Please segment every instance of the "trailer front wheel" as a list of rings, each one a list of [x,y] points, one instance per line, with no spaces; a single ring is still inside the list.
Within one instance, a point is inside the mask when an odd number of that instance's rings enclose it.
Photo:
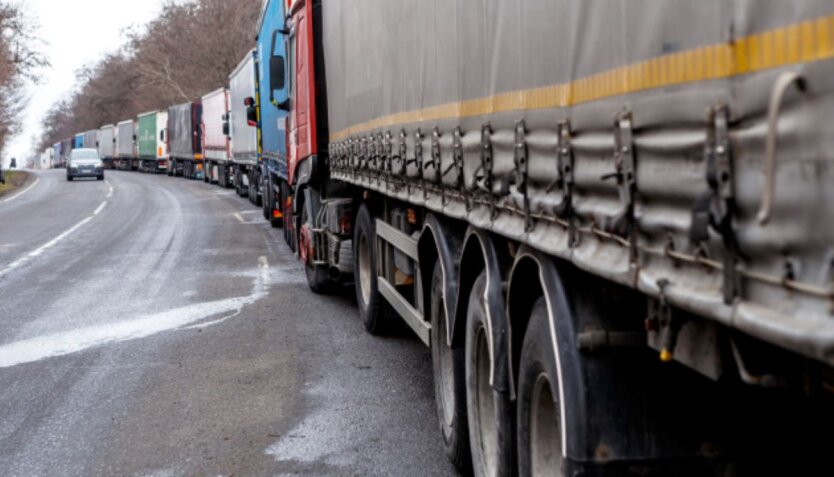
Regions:
[[[375,251],[375,244],[376,240],[374,222],[367,206],[363,204],[358,212],[354,233],[354,257],[355,289],[359,313],[366,330],[373,335],[383,335],[387,327],[387,319],[384,300],[378,290],[377,271],[377,259]]]

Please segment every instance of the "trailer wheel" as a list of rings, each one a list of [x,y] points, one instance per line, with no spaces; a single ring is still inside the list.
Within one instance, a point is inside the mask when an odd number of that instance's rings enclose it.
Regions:
[[[490,328],[487,322],[487,314],[485,302],[486,272],[482,272],[473,285],[469,298],[467,316],[465,344],[466,380],[466,396],[473,470],[476,476],[512,475],[515,449],[514,437],[515,415],[513,405],[508,394],[498,392],[492,386],[490,381],[492,356],[489,341]]]
[[[305,272],[308,284],[311,290],[317,294],[325,294],[332,293],[335,287],[336,283],[330,279],[327,268],[314,264],[314,258],[308,256],[305,265]],[[307,208],[302,205],[302,224],[306,224],[308,227],[312,227],[311,220],[307,212]]]
[[[246,197],[246,190],[243,186],[242,176],[243,176],[241,172],[240,167],[235,167],[235,186],[236,192],[239,197]]]
[[[431,332],[431,346],[435,397],[439,422],[447,457],[454,466],[462,472],[467,473],[471,464],[466,405],[465,358],[464,347],[453,348],[447,345],[447,328],[446,324],[442,268],[439,259],[435,265],[432,279],[430,308]]]
[[[355,292],[360,316],[366,330],[373,335],[383,335],[387,330],[388,320],[384,300],[378,290],[377,272],[376,242],[374,222],[366,205],[362,204],[357,217],[354,233],[354,254]]]
[[[532,308],[530,321],[524,339],[521,354],[519,375],[517,427],[518,431],[518,471],[520,476],[543,475],[564,475],[562,444],[561,409],[559,399],[559,377],[544,298],[539,298]]]
[[[212,172],[212,165],[209,161],[204,164],[204,170],[203,179],[204,183],[211,183],[211,179],[210,179]]]

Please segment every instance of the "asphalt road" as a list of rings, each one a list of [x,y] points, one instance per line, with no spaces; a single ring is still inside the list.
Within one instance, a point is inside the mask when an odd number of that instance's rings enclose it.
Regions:
[[[74,475],[174,476],[190,475],[453,475],[444,457],[434,411],[430,352],[410,336],[380,339],[365,335],[349,293],[339,297],[319,297],[307,290],[303,271],[283,242],[280,231],[266,225],[257,209],[228,191],[199,182],[127,172],[109,172],[106,181],[65,182],[62,171],[39,172],[34,186],[18,195],[0,199],[0,475]]]

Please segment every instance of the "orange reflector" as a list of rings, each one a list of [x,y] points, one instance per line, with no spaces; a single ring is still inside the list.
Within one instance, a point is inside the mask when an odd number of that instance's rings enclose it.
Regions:
[[[275,209],[277,210],[273,210],[273,218],[283,218],[283,215],[279,210]]]

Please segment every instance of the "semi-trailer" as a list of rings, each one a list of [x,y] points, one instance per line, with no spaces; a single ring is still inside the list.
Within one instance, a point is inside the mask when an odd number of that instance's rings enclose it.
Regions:
[[[114,163],[116,156],[116,126],[112,125],[105,125],[99,129],[98,140],[98,152],[106,169],[115,169]]]
[[[229,107],[229,89],[221,88],[202,97],[203,112],[202,117],[202,130],[203,148],[205,159],[205,168],[204,181],[218,184],[224,188],[230,187],[232,174]]]
[[[202,105],[198,102],[194,103],[190,102],[170,107],[168,111],[167,136],[169,157],[169,165],[168,174],[182,176],[189,179],[202,179],[204,160],[202,148]]]
[[[116,127],[116,156],[117,168],[121,170],[135,170],[134,166],[138,166],[136,139],[136,121],[132,119],[119,122]]]
[[[61,141],[61,147],[60,162],[62,167],[66,167],[68,163],[69,158],[74,145],[74,139],[69,138]]]
[[[287,25],[273,30],[274,41],[286,42],[288,57],[271,54],[272,74],[269,94],[289,113],[287,229],[315,292],[325,292],[341,281],[353,281],[360,315],[368,332],[383,333],[397,316],[431,349],[441,436],[450,461],[479,475],[647,475],[726,475],[747,465],[775,473],[772,462],[782,456],[795,471],[832,443],[824,430],[830,428],[834,338],[832,309],[834,172],[831,139],[834,10],[829,2],[669,2],[503,1],[461,2],[293,0]]]
[[[260,186],[264,216],[275,228],[283,225],[283,203],[287,201],[288,182],[286,156],[286,112],[281,109],[270,86],[273,73],[270,62],[271,57],[286,57],[284,41],[273,42],[273,38],[285,24],[285,0],[267,0],[258,26],[257,45],[257,74],[258,93],[256,100],[259,106],[259,129],[261,156],[260,167]],[[281,72],[274,72],[281,77]]]
[[[246,55],[229,77],[230,93],[230,123],[232,160],[234,171],[234,185],[239,196],[246,197],[254,204],[260,205],[259,176],[259,153],[257,104],[256,99],[257,84],[256,77],[256,54],[253,50]]]
[[[55,143],[52,147],[53,152],[52,153],[52,161],[51,168],[55,169],[62,168],[63,164],[62,159],[61,146],[61,142]]]
[[[154,111],[138,115],[137,150],[140,163],[140,169],[144,172],[158,173],[167,170],[167,147],[164,130],[167,126],[167,112]]]
[[[84,148],[93,149],[97,149],[99,140],[98,135],[98,130],[92,130],[84,132],[83,146]]]
[[[52,167],[53,157],[54,152],[52,148],[47,148],[43,151],[42,151],[35,166],[36,169],[43,170],[47,170]]]

